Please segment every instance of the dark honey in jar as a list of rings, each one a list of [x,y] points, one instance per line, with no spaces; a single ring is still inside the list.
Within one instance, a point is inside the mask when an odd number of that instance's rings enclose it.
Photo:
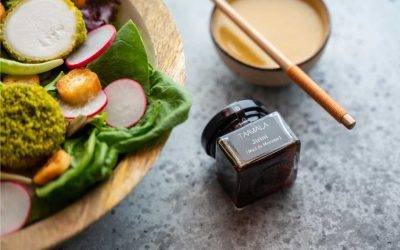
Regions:
[[[202,136],[202,144],[208,155],[216,159],[216,171],[218,179],[237,207],[245,206],[264,196],[291,185],[296,180],[300,149],[300,141],[286,123],[278,112],[269,113],[260,102],[252,100],[243,100],[229,105],[212,118],[204,130]]]

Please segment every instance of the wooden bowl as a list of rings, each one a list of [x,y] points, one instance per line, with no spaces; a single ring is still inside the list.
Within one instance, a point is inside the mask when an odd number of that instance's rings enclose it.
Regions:
[[[164,137],[159,144],[128,156],[120,162],[109,179],[103,182],[80,199],[63,210],[52,216],[31,225],[19,231],[1,238],[1,249],[40,249],[53,247],[77,234],[104,215],[125,198],[142,179],[153,164],[160,152],[168,136]],[[157,65],[158,69],[164,72],[177,82],[183,85],[185,80],[183,47],[179,34],[167,8],[161,0],[120,0],[122,4],[121,13],[117,20],[119,24],[130,17],[138,25],[142,34],[153,65]]]
[[[229,53],[218,43],[214,33],[214,19],[217,12],[217,8],[214,8],[212,14],[210,22],[210,33],[214,44],[220,57],[230,70],[247,82],[253,84],[271,87],[284,86],[291,82],[290,78],[287,76],[279,66],[262,68],[251,65],[244,62],[240,61]],[[329,10],[323,0],[303,0],[310,4],[318,13],[325,27],[323,39],[318,49],[306,59],[298,63],[297,65],[307,72],[317,63],[320,58],[329,39],[331,30],[331,26]]]

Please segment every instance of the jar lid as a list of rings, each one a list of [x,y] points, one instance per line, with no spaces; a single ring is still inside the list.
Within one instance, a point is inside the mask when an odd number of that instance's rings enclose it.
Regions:
[[[257,111],[265,115],[269,113],[262,103],[256,100],[242,100],[237,102],[232,103],[227,106],[222,110],[215,115],[208,123],[204,129],[201,138],[201,142],[203,147],[208,155],[215,158],[215,145],[218,138],[224,134],[224,128],[230,123],[235,120],[239,122],[247,118],[248,114],[253,111]]]

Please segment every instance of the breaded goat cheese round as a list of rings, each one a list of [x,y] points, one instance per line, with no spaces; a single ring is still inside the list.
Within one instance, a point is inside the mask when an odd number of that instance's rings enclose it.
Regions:
[[[19,61],[28,62],[42,62],[65,57],[71,53],[74,49],[85,41],[87,33],[85,25],[81,11],[69,0],[21,0],[11,7],[4,19],[2,26],[3,45],[10,54]]]

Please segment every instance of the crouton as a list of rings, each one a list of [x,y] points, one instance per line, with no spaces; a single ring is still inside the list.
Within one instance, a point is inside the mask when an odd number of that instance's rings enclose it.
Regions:
[[[75,4],[78,8],[83,8],[85,6],[86,2],[86,0],[74,0]]]
[[[5,9],[2,3],[0,3],[0,21],[2,21],[6,14]]]
[[[70,105],[74,106],[78,106],[83,105],[89,101],[94,97],[98,95],[102,88],[97,74],[87,69],[82,68],[80,69],[75,69],[71,71],[66,75],[59,80],[56,85],[58,93],[62,101]]]
[[[44,185],[60,176],[68,169],[71,163],[72,159],[72,158],[68,153],[63,150],[58,150],[49,158],[47,162],[35,175],[33,179],[33,182],[38,185]]]

